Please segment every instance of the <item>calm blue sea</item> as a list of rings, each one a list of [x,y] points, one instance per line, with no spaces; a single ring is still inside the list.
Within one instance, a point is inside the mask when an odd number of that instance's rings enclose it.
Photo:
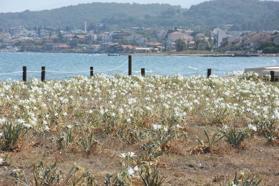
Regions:
[[[0,53],[0,80],[5,80],[9,79],[16,80],[21,80],[22,72],[22,66],[27,66],[28,74],[28,79],[33,78],[40,78],[40,72],[41,66],[46,66],[46,79],[64,79],[79,75],[89,76],[89,67],[93,65],[95,73],[114,74],[127,74],[127,56],[113,56],[90,54],[73,54],[51,53]],[[222,76],[242,71],[246,68],[266,66],[272,66],[279,65],[279,57],[204,57],[182,56],[151,56],[133,55],[133,74],[139,74],[141,68],[146,68],[146,74],[173,75],[195,76],[196,75],[206,75],[206,68],[212,68],[215,75]]]

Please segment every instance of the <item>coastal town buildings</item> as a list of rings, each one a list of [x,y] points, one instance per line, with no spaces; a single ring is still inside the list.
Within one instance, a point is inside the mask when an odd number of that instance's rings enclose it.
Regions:
[[[227,34],[226,30],[224,30],[220,28],[215,28],[212,32],[213,37],[216,42],[215,43],[215,48],[219,48],[221,45],[224,39],[228,38],[231,36]]]
[[[239,51],[257,52],[261,51],[273,52],[279,50],[279,32],[265,32],[233,31],[229,30],[229,24],[221,28],[216,28],[210,31],[198,32],[185,28],[164,29],[158,28],[147,28],[135,27],[118,30],[111,30],[93,29],[89,29],[85,22],[84,29],[77,29],[59,30],[48,28],[36,28],[28,29],[22,26],[18,27],[13,27],[7,30],[1,30],[0,35],[0,51],[21,51],[44,52],[75,52],[98,53],[150,53],[173,52],[189,50],[208,51]],[[265,45],[269,49],[265,50]]]
[[[168,33],[167,38],[167,42],[166,40],[167,45],[167,49],[173,50],[175,49],[176,41],[179,40],[183,41],[186,45],[187,48],[191,48],[192,45],[193,47],[194,42],[194,38],[189,32],[185,32],[176,30],[177,31],[175,31]]]

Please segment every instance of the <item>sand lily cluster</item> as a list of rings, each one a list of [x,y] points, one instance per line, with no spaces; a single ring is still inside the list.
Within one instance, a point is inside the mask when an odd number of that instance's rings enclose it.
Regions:
[[[278,121],[279,117],[279,87],[275,86],[262,81],[251,81],[242,77],[228,78],[229,79],[217,78],[208,79],[202,78],[164,77],[155,76],[143,78],[139,77],[112,76],[97,76],[92,79],[81,77],[68,80],[58,81],[51,81],[44,83],[34,80],[26,84],[21,82],[4,82],[0,83],[0,94],[1,114],[0,123],[10,122],[20,124],[27,128],[34,128],[40,130],[49,130],[56,126],[66,126],[70,127],[87,123],[109,123],[115,125],[124,125],[128,124],[132,125],[144,122],[149,118],[151,128],[158,129],[166,127],[162,125],[162,118],[168,117],[172,117],[176,119],[178,125],[189,116],[197,116],[201,117],[202,122],[216,124],[229,125],[236,120],[244,119],[251,130],[256,130],[256,125],[261,122]]]
[[[15,81],[0,82],[0,151],[7,152],[20,151],[21,146],[28,146],[36,149],[36,144],[45,143],[45,148],[51,148],[60,152],[75,153],[84,152],[86,158],[90,158],[92,154],[100,149],[104,152],[112,151],[111,145],[106,149],[105,145],[110,138],[111,142],[118,140],[127,146],[134,145],[132,149],[127,151],[119,150],[110,153],[120,162],[121,167],[114,175],[106,174],[104,183],[131,183],[132,178],[138,177],[145,183],[155,183],[160,186],[165,179],[161,175],[158,166],[158,158],[169,151],[171,142],[189,143],[193,139],[190,132],[192,126],[204,128],[196,146],[189,149],[190,155],[210,153],[215,154],[217,143],[225,142],[233,148],[241,149],[242,142],[248,138],[256,135],[264,137],[271,144],[278,144],[279,134],[278,130],[279,116],[279,84],[264,81],[252,74],[224,78],[214,77],[210,78],[173,76],[152,76],[142,77],[112,76],[98,75],[91,78],[79,77],[66,80],[41,82],[35,79],[26,83]],[[94,181],[95,177],[85,170],[82,179]],[[37,173],[45,169],[50,169],[43,164],[39,164],[38,169],[34,169]],[[56,164],[52,167],[59,183],[59,175],[56,170]],[[0,163],[5,161],[0,155]],[[208,127],[214,127],[209,130],[205,129]]]

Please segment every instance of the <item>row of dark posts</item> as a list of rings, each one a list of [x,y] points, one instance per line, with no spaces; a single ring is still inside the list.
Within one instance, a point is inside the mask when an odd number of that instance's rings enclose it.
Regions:
[[[131,76],[132,74],[132,57],[130,54],[128,57],[128,75]],[[210,77],[212,73],[212,69],[207,69],[207,78],[209,78]],[[145,68],[141,68],[141,75],[144,76],[145,76]]]
[[[271,77],[270,81],[273,82],[275,82],[276,81],[275,76],[275,71],[270,71],[270,75]],[[212,69],[207,69],[207,78],[209,78],[210,77],[212,73]]]
[[[45,66],[42,66],[41,69],[41,81],[43,81],[43,83],[46,79],[46,70]],[[22,79],[25,83],[27,80],[27,67],[25,66],[23,66],[23,70]],[[94,68],[92,67],[90,67],[90,77],[93,77],[94,75]]]
[[[128,57],[128,75],[131,76],[132,74],[132,57],[130,54]],[[42,66],[41,69],[41,81],[45,81],[46,79],[46,70],[45,66]],[[23,74],[22,79],[25,83],[27,80],[27,67],[25,66],[23,66]],[[276,80],[275,77],[275,72],[273,71],[270,72],[271,77],[271,81],[274,82]],[[207,70],[207,78],[209,78],[212,74],[212,69],[210,68],[208,69]],[[94,75],[94,68],[92,67],[90,67],[90,77],[93,77]],[[141,74],[144,78],[145,74],[145,68],[141,68]]]
[[[130,54],[128,57],[128,75],[131,76],[132,74],[132,57]],[[145,68],[141,68],[141,76],[145,76]]]
[[[276,72],[272,71],[270,73],[271,78],[271,82],[275,82],[275,73]]]

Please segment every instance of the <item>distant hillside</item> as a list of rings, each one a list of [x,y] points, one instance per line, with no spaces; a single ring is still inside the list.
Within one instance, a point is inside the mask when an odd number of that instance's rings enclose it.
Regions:
[[[38,11],[27,11],[19,13],[4,13],[0,14],[0,28],[7,28],[15,26],[37,27],[39,26],[57,28],[81,28],[86,20],[89,25],[94,25],[100,23],[110,26],[119,27],[144,26],[168,27],[183,26],[190,27],[194,29],[201,29],[212,28],[217,26],[221,26],[225,24],[233,24],[233,30],[279,30],[279,2],[251,0],[215,0],[206,2],[193,6],[189,9],[184,9],[178,6],[174,6],[163,4],[152,4],[148,5],[134,4],[102,3],[92,3],[66,7],[52,10]]]
[[[144,15],[158,16],[162,13],[170,9],[176,8],[169,5],[150,4],[152,5],[128,4],[106,3],[92,3],[90,4],[83,4],[74,6],[70,6],[57,9],[40,11],[26,11],[19,13],[4,13],[0,14],[0,27],[8,27],[22,25],[29,27],[43,26],[52,27],[81,27],[86,20],[89,24],[106,23],[117,24],[130,26],[131,25],[137,25],[138,20],[144,19]]]
[[[226,24],[234,24],[233,30],[272,30],[279,29],[279,2],[269,1],[247,0],[215,0],[213,1],[205,2],[196,6],[191,7],[186,14],[188,24],[193,25],[197,25],[216,26]]]

